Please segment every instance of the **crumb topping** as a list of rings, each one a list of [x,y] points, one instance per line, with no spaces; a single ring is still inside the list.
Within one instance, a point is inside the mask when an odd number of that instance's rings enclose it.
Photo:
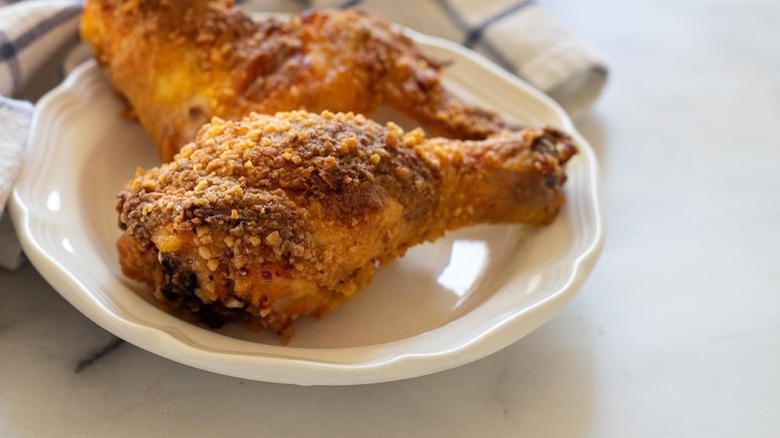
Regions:
[[[484,222],[519,222],[543,224],[552,220],[563,199],[560,189],[565,179],[561,165],[575,152],[567,137],[550,128],[503,134],[482,142],[459,142],[440,138],[428,139],[420,129],[405,132],[393,123],[382,125],[352,113],[294,111],[271,116],[253,113],[238,122],[214,118],[200,129],[195,141],[182,148],[173,161],[148,170],[139,169],[118,197],[119,225],[125,232],[118,243],[123,270],[130,276],[151,283],[158,298],[174,306],[186,308],[214,324],[243,314],[285,333],[299,314],[325,312],[367,284],[378,266],[403,254],[412,245],[437,238],[448,229]]]

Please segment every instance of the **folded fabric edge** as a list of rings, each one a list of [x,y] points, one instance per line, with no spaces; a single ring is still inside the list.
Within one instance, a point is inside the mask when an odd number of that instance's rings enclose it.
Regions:
[[[580,71],[567,80],[562,82],[557,86],[548,91],[548,94],[562,106],[572,119],[576,121],[582,118],[600,96],[607,83],[608,75],[608,70],[600,66],[594,66]]]
[[[0,267],[8,269],[18,269],[25,260],[21,246],[11,224],[10,218],[4,212],[5,205],[11,193],[12,187],[21,166],[23,149],[33,112],[33,106],[30,102],[15,100],[0,96],[0,121],[2,125],[0,132]]]
[[[10,194],[13,184],[20,169],[24,147],[28,134],[33,113],[33,105],[29,102],[10,99],[0,95],[0,123],[2,127],[0,131],[0,217],[3,213],[4,207]]]

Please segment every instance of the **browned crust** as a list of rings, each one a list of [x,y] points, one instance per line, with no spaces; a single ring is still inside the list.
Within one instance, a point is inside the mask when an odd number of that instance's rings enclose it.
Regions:
[[[501,134],[483,141],[456,141],[439,138],[428,139],[420,129],[406,132],[394,124],[383,126],[355,114],[290,112],[269,116],[254,113],[238,122],[215,119],[201,129],[195,142],[183,148],[173,161],[147,171],[140,170],[119,195],[117,207],[123,235],[117,244],[124,273],[153,286],[157,299],[194,312],[212,326],[241,316],[290,336],[292,321],[301,314],[323,314],[368,284],[377,267],[403,254],[412,245],[441,236],[447,230],[482,222],[544,224],[552,220],[563,202],[564,164],[576,150],[568,137],[553,129],[535,129]]]
[[[463,103],[442,86],[440,74],[441,62],[430,59],[406,36],[383,21],[357,10],[331,11],[309,11],[287,22],[271,19],[255,22],[229,1],[209,0],[88,0],[85,6],[81,29],[83,38],[91,44],[98,59],[120,94],[124,95],[160,150],[163,161],[169,161],[180,147],[193,139],[198,128],[213,116],[229,119],[238,119],[253,111],[267,114],[300,109],[316,112],[326,110],[369,114],[384,102],[414,117],[433,132],[452,138],[481,139],[507,128],[516,128],[492,112]]]

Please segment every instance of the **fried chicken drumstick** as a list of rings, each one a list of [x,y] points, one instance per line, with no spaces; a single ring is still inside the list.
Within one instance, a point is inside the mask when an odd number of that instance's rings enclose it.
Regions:
[[[191,311],[212,327],[242,317],[290,337],[294,318],[304,314],[322,315],[368,284],[377,267],[403,255],[410,246],[439,237],[446,231],[479,223],[518,223],[540,225],[552,221],[563,201],[564,165],[576,150],[569,137],[551,128],[506,132],[481,141],[464,141],[426,137],[421,129],[406,132],[392,123],[383,126],[360,115],[324,112],[320,115],[298,111],[269,116],[253,113],[238,122],[215,119],[200,130],[194,143],[185,146],[173,161],[147,171],[140,170],[119,195],[117,207],[123,232],[117,244],[123,271],[132,278],[149,283],[157,299]]]
[[[511,126],[491,112],[465,104],[443,89],[439,72],[442,65],[426,56],[410,39],[384,22],[356,10],[307,12],[287,22],[271,19],[255,21],[235,7],[231,0],[88,0],[85,5],[81,28],[83,38],[92,45],[96,58],[106,71],[118,92],[126,97],[133,111],[159,149],[163,161],[169,161],[179,148],[193,139],[198,129],[214,115],[224,119],[240,119],[251,111],[269,114],[276,112],[303,109],[314,112],[326,110],[369,114],[383,104],[387,104],[411,116],[432,132],[451,138],[481,139]]]

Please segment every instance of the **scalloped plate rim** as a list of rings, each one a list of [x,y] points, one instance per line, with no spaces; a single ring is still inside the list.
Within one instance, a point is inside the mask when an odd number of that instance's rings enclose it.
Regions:
[[[451,42],[409,31],[410,35],[423,45],[450,52],[469,61],[512,84],[556,114],[563,128],[572,134],[580,146],[580,160],[584,159],[589,199],[594,214],[590,224],[591,239],[579,255],[569,262],[568,280],[565,285],[533,305],[522,309],[508,309],[509,315],[495,324],[490,325],[480,333],[469,337],[466,342],[443,349],[381,355],[369,361],[337,361],[295,357],[296,351],[312,349],[269,346],[268,351],[252,354],[234,354],[202,348],[185,342],[169,328],[153,327],[140,320],[124,318],[101,305],[79,279],[78,273],[67,271],[32,229],[32,219],[24,194],[14,187],[9,208],[23,247],[30,260],[48,282],[76,308],[103,328],[140,347],[159,355],[190,366],[222,374],[255,380],[304,385],[341,385],[374,383],[397,380],[439,372],[482,358],[518,340],[550,318],[575,294],[596,263],[603,241],[595,154],[560,107],[548,97],[470,50]],[[46,110],[69,93],[74,93],[80,77],[94,65],[89,63],[79,67],[59,86],[43,97],[36,107],[32,126],[31,147],[49,115]],[[374,345],[328,349],[330,353],[351,357],[375,350],[383,351],[409,343],[409,338],[387,343]],[[435,336],[449,324],[420,335]],[[285,355],[267,354],[283,350]]]

